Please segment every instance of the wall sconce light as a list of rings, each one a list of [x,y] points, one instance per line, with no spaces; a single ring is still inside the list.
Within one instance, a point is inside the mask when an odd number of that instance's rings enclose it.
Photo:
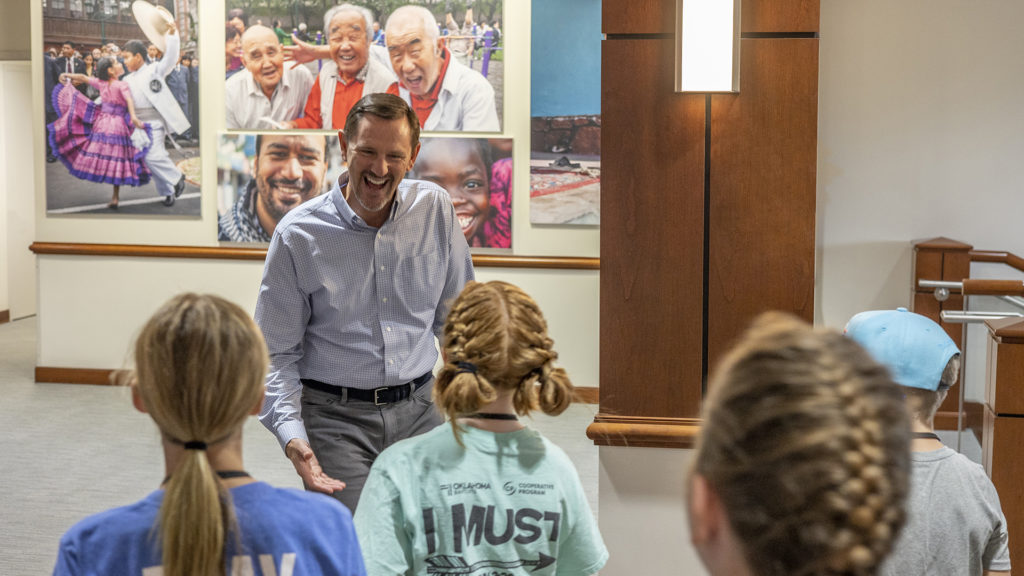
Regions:
[[[739,61],[741,0],[677,0],[676,57],[676,92],[723,93],[739,93]]]

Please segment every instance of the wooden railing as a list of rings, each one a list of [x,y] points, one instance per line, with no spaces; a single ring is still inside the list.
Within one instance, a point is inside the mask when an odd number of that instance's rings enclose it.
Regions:
[[[1024,258],[1004,251],[996,251],[970,250],[969,255],[971,262],[1003,263],[1019,271],[1024,272]]]
[[[1024,272],[1024,258],[1005,251],[975,250],[971,245],[946,238],[940,237],[915,243],[914,269],[912,275],[914,297],[911,309],[940,323],[953,340],[959,344],[963,341],[963,324],[942,323],[941,315],[943,311],[963,311],[965,296],[1024,296],[1024,280],[983,279],[970,278],[970,266],[972,262],[995,263],[1004,264],[1018,271]],[[965,428],[972,430],[981,442],[983,435],[984,404],[980,402],[965,401],[962,415],[958,414],[958,394],[948,394],[936,416],[935,423],[936,428],[945,430],[956,429],[961,415]],[[941,301],[937,299],[933,289],[919,286],[921,280],[938,280],[949,284],[949,297]],[[962,350],[962,355],[966,360],[966,350]]]

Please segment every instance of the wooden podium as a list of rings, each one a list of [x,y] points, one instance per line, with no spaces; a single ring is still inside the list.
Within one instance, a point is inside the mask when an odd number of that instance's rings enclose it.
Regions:
[[[983,453],[983,464],[998,492],[1003,512],[1007,521],[1011,545],[1011,564],[1020,570],[1024,563],[1024,492],[1020,487],[1020,480],[1024,475],[1024,461],[1020,457],[1021,448],[1024,444],[1024,318],[1007,318],[987,322],[989,337],[987,352],[988,361],[985,400],[984,431],[982,443]]]

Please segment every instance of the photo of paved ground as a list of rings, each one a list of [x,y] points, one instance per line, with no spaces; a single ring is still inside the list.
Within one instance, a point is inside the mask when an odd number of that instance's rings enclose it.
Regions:
[[[112,185],[81,180],[70,174],[66,167],[59,161],[46,164],[47,215],[97,214],[124,215],[153,215],[200,216],[200,167],[198,146],[183,146],[176,148],[168,141],[166,145],[171,158],[186,177],[186,187],[181,196],[177,198],[173,206],[168,207],[163,204],[163,197],[158,195],[153,181],[138,187],[122,186],[119,195],[119,206],[117,210],[108,209],[107,204],[111,199],[113,189]]]
[[[536,224],[553,224],[598,225],[600,221],[600,163],[598,157],[572,157],[555,154],[547,154],[534,151],[531,156],[530,169],[530,222]]]

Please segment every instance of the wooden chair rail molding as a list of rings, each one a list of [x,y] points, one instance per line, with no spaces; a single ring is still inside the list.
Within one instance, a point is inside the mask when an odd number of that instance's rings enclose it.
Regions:
[[[694,448],[700,429],[700,420],[691,418],[670,418],[631,416],[618,416],[603,414],[598,414],[587,429],[586,434],[597,446],[648,447],[679,448]]]
[[[171,246],[116,244],[95,244],[36,242],[30,246],[30,250],[37,255],[60,255],[165,258],[223,259],[230,260],[264,260],[267,252],[266,247],[258,248],[207,246]],[[485,267],[557,269],[600,270],[600,258],[533,256],[503,255],[494,254],[473,254],[474,266]]]
[[[1024,271],[1024,258],[1007,252],[1001,251],[971,250],[969,255],[972,262],[1002,263],[1020,271]]]

